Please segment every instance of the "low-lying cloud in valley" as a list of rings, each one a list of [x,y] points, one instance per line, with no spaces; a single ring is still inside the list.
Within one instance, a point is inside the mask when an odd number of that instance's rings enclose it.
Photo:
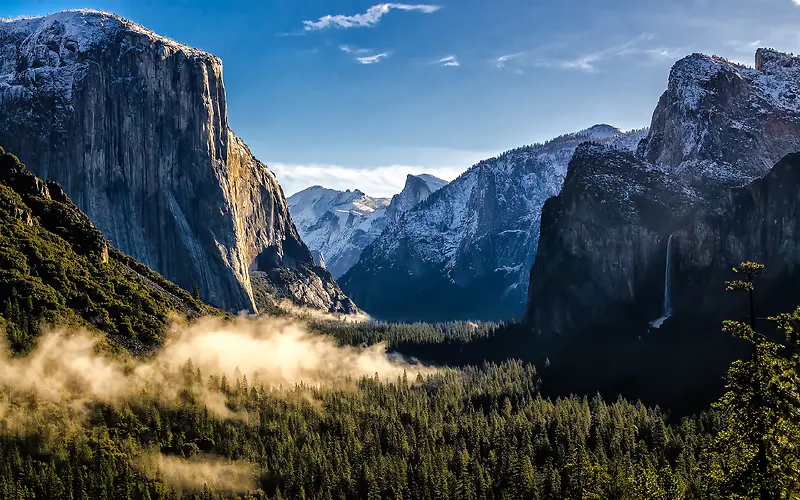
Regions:
[[[252,415],[230,408],[224,392],[211,381],[224,378],[233,384],[246,378],[251,387],[266,387],[289,394],[297,392],[297,385],[349,389],[362,377],[378,377],[385,382],[395,382],[406,373],[410,380],[418,374],[434,373],[433,369],[407,363],[400,359],[387,357],[385,345],[377,345],[367,348],[339,347],[334,338],[312,333],[299,320],[269,318],[249,319],[243,317],[228,321],[217,318],[205,318],[188,325],[176,322],[164,345],[150,355],[140,359],[110,353],[101,336],[84,331],[53,330],[43,334],[33,352],[23,357],[12,356],[5,348],[0,355],[0,433],[8,435],[35,435],[56,437],[89,429],[88,415],[93,404],[116,405],[141,401],[155,401],[165,405],[179,405],[188,395],[218,418],[249,421]],[[256,471],[252,465],[240,462],[230,462],[214,457],[194,457],[190,460],[162,455],[157,452],[143,450],[137,453],[139,466],[151,477],[159,477],[177,488],[198,488],[206,484],[217,489],[237,491],[250,488],[255,480]]]

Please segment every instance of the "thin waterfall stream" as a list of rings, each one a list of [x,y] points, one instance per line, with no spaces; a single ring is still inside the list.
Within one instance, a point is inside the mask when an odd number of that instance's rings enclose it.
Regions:
[[[671,277],[671,264],[672,252],[671,250],[673,235],[670,235],[668,239],[666,252],[665,267],[664,290],[664,295],[663,312],[661,317],[650,323],[651,327],[656,329],[660,328],[666,319],[670,317],[672,312],[671,307],[670,291]]]

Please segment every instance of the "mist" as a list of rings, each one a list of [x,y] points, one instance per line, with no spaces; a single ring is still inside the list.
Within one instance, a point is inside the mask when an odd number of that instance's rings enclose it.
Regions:
[[[276,303],[278,308],[293,317],[297,319],[306,321],[310,320],[321,321],[337,321],[347,323],[362,323],[371,321],[372,319],[368,314],[361,312],[354,314],[338,314],[327,312],[321,310],[297,306],[291,300],[283,299]]]
[[[91,405],[99,403],[111,405],[147,400],[177,406],[188,396],[220,419],[250,420],[245,410],[233,411],[218,382],[224,378],[232,383],[246,378],[249,386],[271,388],[274,393],[297,396],[299,386],[349,388],[363,377],[375,377],[387,383],[399,382],[401,377],[433,374],[436,370],[387,355],[386,345],[377,345],[367,348],[339,347],[334,338],[309,332],[304,324],[294,319],[258,318],[238,318],[229,321],[209,317],[191,323],[175,321],[163,345],[145,357],[135,358],[126,353],[113,353],[103,336],[83,330],[53,329],[44,333],[31,353],[23,357],[14,357],[7,348],[0,351],[0,433],[15,435],[39,435],[45,440],[88,430]],[[251,487],[255,476],[253,466],[245,463],[231,463],[212,457],[187,460],[147,453],[142,458],[142,466],[152,478],[154,474],[177,488],[195,488],[207,483],[210,487],[237,491]]]
[[[213,457],[206,457],[186,459],[168,456],[158,453],[146,453],[139,458],[138,465],[150,479],[161,479],[178,490],[198,490],[207,485],[212,490],[232,492],[245,492],[256,488],[256,468],[249,463],[228,461]]]

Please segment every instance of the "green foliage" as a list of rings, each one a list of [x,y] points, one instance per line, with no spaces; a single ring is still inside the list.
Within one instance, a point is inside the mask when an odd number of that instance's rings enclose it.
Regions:
[[[754,330],[755,316],[751,306],[750,324],[739,321],[725,321],[723,330],[753,344],[752,359],[736,361],[728,371],[726,388],[728,392],[714,405],[722,417],[723,427],[716,440],[711,474],[722,494],[729,498],[750,499],[783,499],[800,490],[800,374],[800,361],[796,328],[800,315],[800,310],[771,319],[785,334],[785,346]],[[755,288],[752,279],[763,271],[764,265],[749,262],[734,271],[746,274],[747,280],[728,285],[728,290],[744,290],[752,297]]]
[[[244,378],[227,383],[216,377],[203,378],[212,390],[224,389],[230,409],[248,412],[248,420],[222,420],[189,402],[175,408],[150,400],[114,407],[94,406],[87,417],[94,427],[69,437],[53,439],[44,432],[30,437],[0,437],[0,493],[5,498],[48,498],[57,487],[61,498],[151,498],[217,498],[218,492],[177,492],[162,480],[144,476],[137,466],[137,452],[155,449],[172,456],[185,457],[208,453],[255,464],[259,475],[257,498],[361,498],[482,499],[493,498],[580,499],[705,498],[707,490],[700,466],[703,449],[709,445],[716,421],[705,416],[671,425],[659,411],[619,399],[610,405],[598,397],[549,400],[539,397],[536,370],[520,361],[445,371],[429,378],[384,383],[368,377],[358,381],[354,389],[301,388],[287,392],[249,385]]]
[[[54,183],[45,184],[25,169],[13,155],[3,153],[0,148],[0,314],[4,319],[6,334],[13,350],[25,353],[32,348],[42,327],[54,323],[98,329],[127,345],[153,345],[161,341],[171,311],[193,316],[211,310],[183,290],[129,257],[110,247],[101,234]]]

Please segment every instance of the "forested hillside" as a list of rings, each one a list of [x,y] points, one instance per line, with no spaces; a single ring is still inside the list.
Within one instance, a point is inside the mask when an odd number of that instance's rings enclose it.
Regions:
[[[177,313],[191,317],[212,313],[212,309],[161,276],[110,246],[103,236],[55,183],[42,181],[27,170],[14,155],[5,152],[0,148],[0,303],[2,314],[1,321],[14,351],[29,351],[41,326],[53,323],[84,327],[102,331],[118,342],[130,348],[137,349],[159,343],[167,326],[169,313]]]

